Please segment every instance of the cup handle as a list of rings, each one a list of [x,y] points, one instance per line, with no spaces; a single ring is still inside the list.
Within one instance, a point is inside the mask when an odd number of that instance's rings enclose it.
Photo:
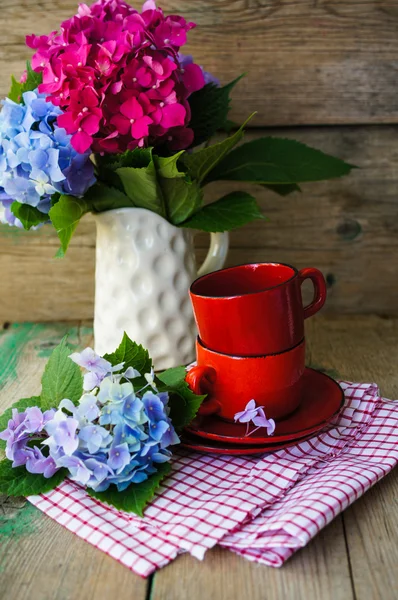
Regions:
[[[318,269],[312,268],[304,268],[299,271],[300,285],[307,279],[311,280],[314,286],[314,296],[312,302],[308,306],[304,307],[304,319],[311,317],[321,309],[325,303],[327,295],[326,283],[323,274]]]
[[[189,370],[185,379],[192,391],[196,394],[200,395],[209,393],[211,390],[212,384],[214,384],[217,376],[214,368],[206,366],[196,366]],[[220,409],[220,403],[214,398],[209,398],[204,400],[198,411],[198,414],[204,416],[217,413]]]
[[[228,232],[210,233],[210,247],[207,256],[198,271],[198,276],[202,276],[217,270],[222,269],[225,263],[229,247],[229,236]]]

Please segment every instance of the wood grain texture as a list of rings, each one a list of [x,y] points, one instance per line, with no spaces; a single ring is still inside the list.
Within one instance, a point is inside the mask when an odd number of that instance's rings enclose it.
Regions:
[[[115,596],[120,600],[145,600],[148,582],[133,574],[119,563],[75,536],[41,513],[35,508],[28,505],[22,510],[28,511],[29,518],[24,529],[18,527],[18,534],[5,537],[0,535],[0,597],[16,600],[106,600]]]
[[[120,600],[145,600],[148,583],[103,553],[81,540],[30,505],[21,506],[21,501],[13,501],[3,505],[0,501],[0,597],[15,600],[76,600],[80,598],[87,600],[105,600],[116,596]],[[0,333],[0,413],[18,399],[40,392],[40,379],[46,362],[51,351],[59,342],[68,332],[70,346],[82,348],[92,343],[92,329],[82,324],[71,325],[59,324],[45,325],[24,324],[14,325]]]
[[[151,600],[184,600],[188,597],[192,600],[222,600],[243,598],[253,600],[348,600],[354,600],[352,589],[341,518],[337,518],[303,550],[297,554],[281,569],[271,568],[247,561],[225,549],[216,548],[206,553],[205,559],[200,563],[189,555],[184,555],[155,575],[151,596]]]
[[[246,80],[235,90],[232,116],[235,120],[242,121],[253,111],[259,111],[255,125],[398,123],[397,69],[398,43],[398,6],[394,0],[269,0],[260,2],[253,0],[191,0],[188,4],[180,0],[165,0],[159,3],[166,12],[178,12],[197,23],[197,29],[190,34],[187,52],[192,52],[198,62],[226,82],[243,72],[248,72]],[[75,14],[77,2],[72,0],[2,0],[0,30],[1,95],[7,94],[10,73],[19,74],[32,51],[24,46],[25,35],[32,32],[43,34],[58,28],[61,21]]]
[[[178,600],[189,596],[190,600],[220,600],[246,597],[255,600],[320,600],[362,600],[395,599],[398,586],[397,562],[398,498],[398,477],[395,471],[367,493],[325,529],[305,548],[301,550],[279,570],[254,564],[224,550],[216,549],[208,553],[202,563],[185,554],[155,575],[150,596],[152,600]],[[32,508],[28,514],[19,502],[17,507],[7,508],[7,528],[0,509],[0,589],[5,598],[44,600],[104,599],[114,595],[123,600],[144,600],[149,584]],[[398,319],[357,316],[318,316],[308,322],[306,331],[309,361],[336,371],[345,379],[378,382],[384,395],[391,398],[398,397],[398,376],[396,370],[398,359]],[[38,392],[40,379],[46,358],[66,331],[70,331],[70,344],[80,348],[92,342],[92,331],[89,324],[61,324],[14,324],[0,334],[0,362],[2,377],[0,381],[0,412],[20,397]]]
[[[343,513],[343,517],[355,593],[358,600],[378,600],[382,598],[393,600],[397,599],[398,577],[396,566],[398,559],[398,471],[396,469]],[[332,367],[337,370],[341,377],[353,381],[375,381],[379,386],[383,396],[393,399],[398,398],[398,377],[396,366],[398,359],[398,321],[394,319],[383,319],[376,317],[343,319],[335,317],[326,319],[321,318],[308,321],[307,334],[311,359],[316,363]]]
[[[386,600],[393,600],[397,599],[398,579],[396,566],[398,558],[398,474],[396,469],[348,509],[344,516],[345,529],[349,551],[356,597],[361,600],[378,600],[382,597]]]
[[[209,552],[200,566],[192,557],[185,555],[155,575],[151,600],[179,600],[189,596],[191,600],[209,599],[242,598],[276,600],[315,600],[324,599],[343,600],[354,598],[361,600],[395,600],[398,587],[398,576],[396,568],[398,557],[398,473],[396,470],[357,501],[304,548],[297,553],[279,570],[243,561],[219,549]],[[398,398],[398,377],[396,371],[398,356],[398,320],[375,317],[329,317],[319,316],[307,322],[306,332],[309,362],[338,372],[340,377],[353,381],[377,381],[382,393],[390,398]],[[180,585],[174,595],[169,595],[174,583],[178,579]]]
[[[271,130],[272,133],[295,138],[345,159],[361,167],[345,179],[303,185],[303,193],[281,198],[261,187],[247,186],[248,190],[255,193],[269,222],[258,221],[231,233],[231,248],[227,265],[258,261],[283,261],[300,267],[315,266],[322,270],[329,282],[329,296],[326,311],[334,312],[398,314],[398,282],[395,274],[398,260],[398,148],[396,127],[324,128]],[[93,314],[95,245],[95,229],[92,217],[86,217],[79,226],[65,260],[53,259],[59,241],[52,227],[44,227],[38,232],[26,232],[5,226],[0,226],[0,268],[2,275],[0,286],[0,317],[3,321],[32,320],[43,321],[91,318]],[[206,187],[206,198],[212,201],[234,188],[237,184],[218,183]],[[198,262],[203,261],[208,242],[207,236],[202,234],[197,237]],[[254,131],[248,139],[262,134]]]

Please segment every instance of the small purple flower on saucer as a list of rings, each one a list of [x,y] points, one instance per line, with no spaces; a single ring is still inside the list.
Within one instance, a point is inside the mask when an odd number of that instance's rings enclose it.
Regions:
[[[272,436],[275,431],[275,427],[276,427],[274,419],[267,419],[262,407],[258,407],[258,416],[254,417],[251,421],[259,428],[266,428],[267,432],[267,435]]]
[[[257,416],[258,412],[258,408],[256,408],[256,403],[254,399],[251,399],[247,404],[244,411],[236,413],[234,417],[235,422],[247,423],[253,420]]]
[[[254,399],[252,399],[247,404],[244,411],[239,412],[234,415],[235,422],[246,423],[247,425],[245,437],[252,434],[261,428],[265,428],[267,431],[267,435],[271,436],[275,431],[275,421],[272,419],[267,419],[263,407],[256,407],[256,403]],[[249,432],[250,422],[257,427]]]

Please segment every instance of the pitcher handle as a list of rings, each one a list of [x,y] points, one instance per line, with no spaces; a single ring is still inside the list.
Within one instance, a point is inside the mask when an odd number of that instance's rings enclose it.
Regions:
[[[210,247],[206,257],[198,272],[198,276],[202,276],[212,272],[223,268],[227,257],[229,246],[229,236],[228,232],[219,232],[215,233],[213,231],[210,235]]]

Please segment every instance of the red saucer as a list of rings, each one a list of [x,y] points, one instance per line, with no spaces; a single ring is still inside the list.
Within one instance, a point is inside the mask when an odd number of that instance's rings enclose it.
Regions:
[[[308,436],[287,442],[277,444],[255,445],[251,446],[245,445],[230,444],[209,440],[204,441],[203,439],[185,432],[184,433],[181,440],[181,446],[195,451],[223,455],[232,455],[239,456],[261,454],[269,453],[284,449],[288,447],[309,439],[312,436]]]
[[[257,445],[274,445],[278,443],[284,443],[313,434],[322,429],[341,409],[344,403],[344,395],[343,391],[337,382],[325,374],[307,367],[303,376],[303,395],[301,403],[297,410],[283,420],[277,421],[274,436],[264,436],[264,430],[260,429],[251,435],[245,438],[246,424],[226,422],[214,415],[197,417],[186,429],[188,433],[225,444]]]

